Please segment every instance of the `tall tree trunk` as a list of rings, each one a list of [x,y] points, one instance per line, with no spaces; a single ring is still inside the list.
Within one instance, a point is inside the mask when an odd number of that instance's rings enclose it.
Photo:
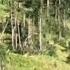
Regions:
[[[24,16],[23,18],[24,28],[26,24],[25,25],[26,18],[26,14],[24,13],[23,17]]]
[[[12,46],[13,50],[16,50],[16,45],[17,47],[16,40],[17,42],[16,37],[17,36],[16,33],[17,25],[16,20],[17,22],[16,17],[16,5],[14,1],[15,0],[12,0],[11,3],[11,23],[12,35]]]
[[[64,10],[64,29],[66,25],[66,23],[65,19],[66,17],[65,12],[65,8]]]
[[[14,38],[14,32],[15,20],[14,7],[14,1],[12,0],[11,3],[11,22],[12,34],[12,45],[13,51],[15,49],[15,45]]]
[[[18,21],[18,42],[20,50],[22,50],[22,46],[20,34],[21,33],[20,30],[21,25]]]
[[[47,1],[47,18],[49,18],[49,5],[50,1],[48,0]]]
[[[39,21],[39,42],[40,46],[40,50],[41,52],[43,47],[42,44],[42,23],[43,17],[42,19],[43,15],[43,0],[41,0],[41,5],[40,10],[39,14],[40,12]]]
[[[59,40],[60,40],[62,36],[61,29],[62,22],[60,21],[62,20],[61,15],[60,7],[61,3],[61,0],[59,0],[59,4],[58,11],[58,21],[59,27],[58,25],[59,29],[58,27],[59,31],[59,36],[58,34]]]
[[[41,34],[42,30],[42,26],[41,28],[42,20],[40,16],[39,21],[39,39],[40,47],[40,51],[42,51],[42,32]]]
[[[32,44],[33,46],[32,42],[33,44],[32,39],[32,29],[33,31],[32,26],[32,20],[29,15],[28,24],[28,43],[30,48],[33,49],[33,48]]]

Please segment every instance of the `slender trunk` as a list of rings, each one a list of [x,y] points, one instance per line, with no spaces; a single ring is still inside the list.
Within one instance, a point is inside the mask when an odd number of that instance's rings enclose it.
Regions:
[[[21,51],[22,49],[21,39],[20,34],[20,23],[18,21],[18,35],[19,47]]]
[[[49,21],[50,18],[49,8],[50,8],[50,0],[47,0],[47,5],[46,5],[46,13],[47,14],[46,17],[47,17],[47,21]],[[50,29],[48,29],[48,32],[50,33]],[[49,23],[47,22],[47,23]]]
[[[40,46],[40,50],[41,52],[43,47],[42,46],[42,21],[43,17],[42,19],[43,15],[41,14],[43,14],[42,10],[43,12],[43,0],[41,0],[41,6],[40,10],[39,14],[40,12],[39,21],[39,42]]]
[[[66,16],[65,15],[65,8],[64,10],[64,29],[66,25],[65,24],[66,23],[65,20]]]
[[[16,32],[15,36],[16,48],[17,50],[18,44],[17,45],[18,38],[18,34]]]
[[[58,10],[57,3],[55,0],[55,22],[57,25],[58,20],[58,16],[57,18],[58,14]]]
[[[14,17],[15,19],[14,14],[14,1],[12,0],[11,3],[11,22],[12,34],[12,45],[13,51],[15,46],[14,41],[14,27],[15,23],[14,25],[15,20]]]
[[[58,18],[59,30],[59,41],[61,38],[61,14],[60,9],[61,1],[59,0],[59,4],[58,11]]]
[[[49,0],[47,0],[47,18],[49,18],[49,2],[50,4]]]
[[[28,38],[29,36],[28,40],[29,46],[32,50],[33,49],[32,44],[33,43],[32,40],[32,29],[33,31],[32,26],[32,20],[29,15],[28,26]]]
[[[16,24],[16,5],[14,1],[15,0],[12,0],[11,3],[11,22],[12,34],[12,47],[14,51],[16,48],[16,32],[15,32],[17,27]]]
[[[40,51],[42,51],[42,36],[41,31],[42,33],[42,27],[41,26],[42,20],[40,16],[39,21],[39,39],[40,47]]]
[[[24,28],[25,26],[26,14],[24,12],[23,22],[24,24]]]

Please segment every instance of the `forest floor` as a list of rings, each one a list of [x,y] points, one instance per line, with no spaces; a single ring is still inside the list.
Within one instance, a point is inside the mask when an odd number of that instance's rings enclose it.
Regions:
[[[6,66],[7,70],[70,70],[70,65],[63,61],[58,59],[58,58],[53,57],[46,55],[27,55],[29,54],[22,55],[11,53],[10,52],[7,58],[7,62]]]

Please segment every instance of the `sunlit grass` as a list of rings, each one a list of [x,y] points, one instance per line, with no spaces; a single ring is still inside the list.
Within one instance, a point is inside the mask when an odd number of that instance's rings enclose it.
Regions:
[[[58,60],[55,58],[50,56],[42,55],[32,55],[30,56],[26,54],[27,55],[22,55],[10,53],[8,57],[7,58],[8,62],[6,66],[7,66],[7,70],[70,70],[70,68],[69,64],[66,64],[65,62]],[[61,55],[60,54],[60,56],[61,56]]]

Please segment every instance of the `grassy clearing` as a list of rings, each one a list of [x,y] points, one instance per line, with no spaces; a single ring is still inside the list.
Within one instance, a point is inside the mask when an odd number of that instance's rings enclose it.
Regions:
[[[70,70],[70,65],[65,63],[66,62],[63,62],[59,60],[57,60],[57,58],[52,57],[44,55],[32,55],[30,56],[26,54],[25,55],[21,55],[17,54],[9,53],[9,56],[7,58],[7,66],[6,64],[7,70]]]

